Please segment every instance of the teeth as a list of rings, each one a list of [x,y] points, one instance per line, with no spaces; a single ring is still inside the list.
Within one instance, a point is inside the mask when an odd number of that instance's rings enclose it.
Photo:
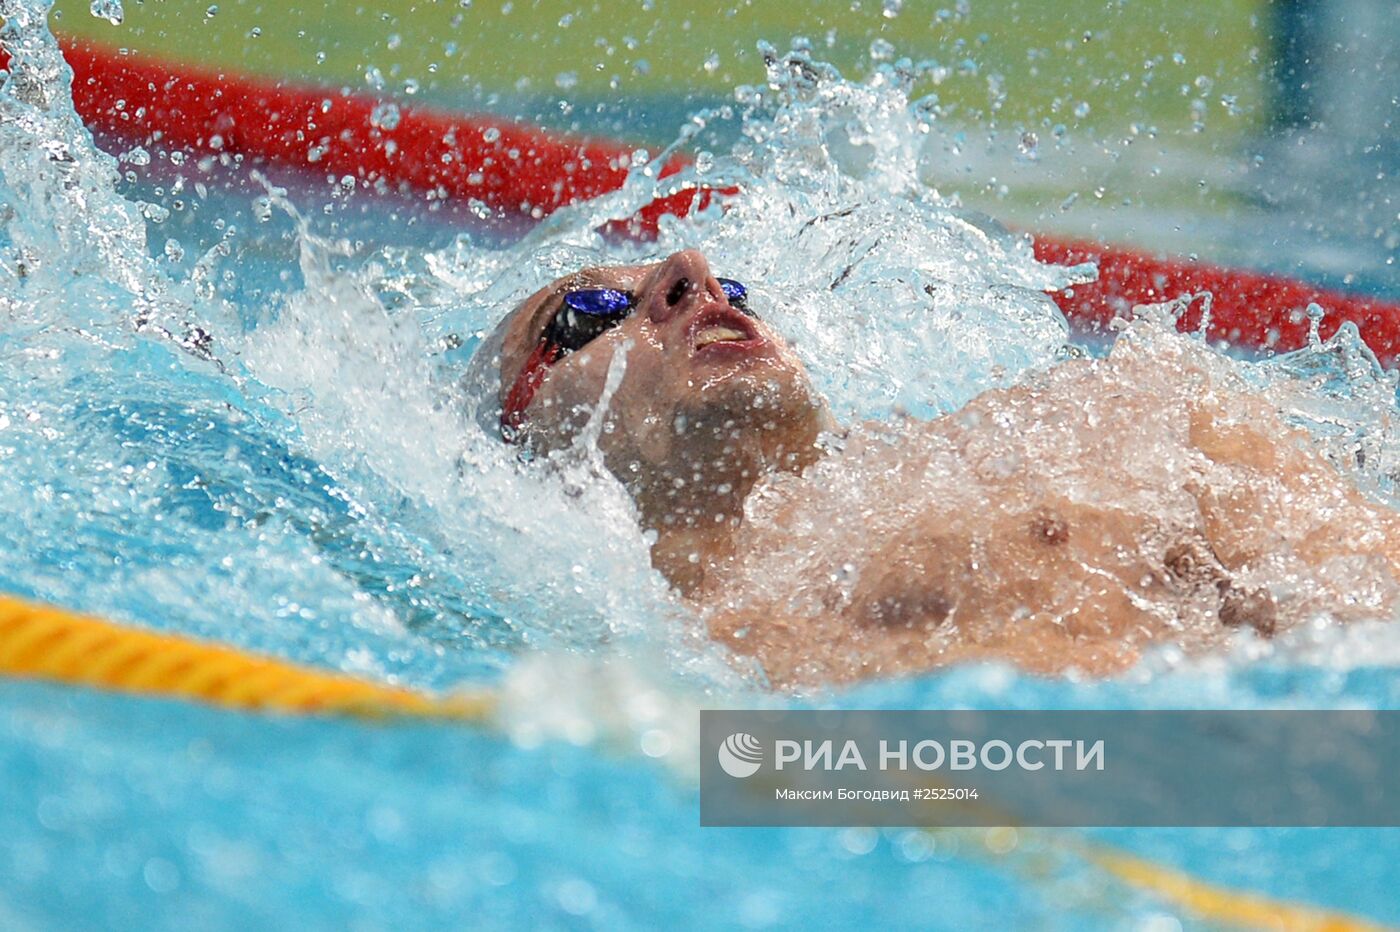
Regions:
[[[747,334],[724,326],[713,326],[700,331],[696,338],[696,347],[699,348],[716,342],[735,341],[741,341],[747,339]]]

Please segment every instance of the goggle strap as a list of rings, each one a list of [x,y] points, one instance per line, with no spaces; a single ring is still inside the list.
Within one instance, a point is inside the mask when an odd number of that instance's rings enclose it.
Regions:
[[[505,398],[502,405],[501,424],[506,440],[513,443],[525,422],[525,412],[552,365],[563,354],[559,346],[547,340],[542,340],[536,346],[520,371]]]

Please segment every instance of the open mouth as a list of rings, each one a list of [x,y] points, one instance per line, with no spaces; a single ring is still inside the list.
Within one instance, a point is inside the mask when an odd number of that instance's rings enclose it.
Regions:
[[[737,330],[718,325],[709,327],[696,334],[694,347],[699,348],[718,342],[735,342],[750,339],[747,335]]]
[[[740,347],[755,345],[762,342],[758,332],[747,317],[730,308],[708,308],[698,313],[687,329],[692,347],[696,351],[709,347],[722,346]]]

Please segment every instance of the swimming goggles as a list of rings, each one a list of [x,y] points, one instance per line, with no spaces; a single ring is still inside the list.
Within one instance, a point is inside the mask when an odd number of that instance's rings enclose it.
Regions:
[[[564,356],[580,349],[607,331],[619,325],[633,313],[638,305],[633,292],[607,288],[586,288],[565,292],[559,308],[550,320],[503,402],[501,423],[506,439],[513,442],[525,422],[525,411],[552,365]],[[747,288],[733,279],[719,278],[719,283],[730,305],[745,314],[753,316],[747,305]]]

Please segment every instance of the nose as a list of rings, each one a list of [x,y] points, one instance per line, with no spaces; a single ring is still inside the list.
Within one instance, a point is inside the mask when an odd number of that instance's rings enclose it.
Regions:
[[[663,323],[699,303],[709,300],[727,301],[722,288],[711,272],[707,259],[700,250],[690,249],[675,253],[662,262],[657,269],[646,299],[646,313],[654,323]]]

